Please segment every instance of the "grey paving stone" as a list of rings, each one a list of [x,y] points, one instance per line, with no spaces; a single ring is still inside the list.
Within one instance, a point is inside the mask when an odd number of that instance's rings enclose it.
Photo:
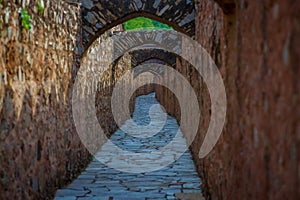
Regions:
[[[145,173],[126,173],[113,169],[94,159],[83,173],[68,186],[64,189],[58,190],[55,199],[63,199],[67,200],[80,199],[86,200],[89,199],[94,200],[111,199],[115,200],[156,199],[179,199],[176,195],[192,198],[199,197],[201,190],[201,181],[197,173],[189,151],[185,152],[181,157],[177,159],[172,155],[167,155],[156,153],[152,153],[155,149],[166,146],[173,138],[177,134],[178,126],[177,121],[168,115],[164,128],[158,133],[150,138],[136,138],[129,135],[120,130],[115,132],[111,139],[114,144],[128,151],[139,152],[150,152],[144,158],[134,157],[131,162],[140,163],[151,161],[147,167],[154,166],[156,159],[161,158],[167,162],[169,158],[174,162],[167,166],[159,170]],[[141,124],[145,124],[149,123],[150,119],[148,115],[149,108],[154,104],[158,104],[153,94],[138,97],[133,117],[135,121]],[[112,162],[111,156],[115,155],[115,152],[111,150],[109,146],[105,144],[102,149],[96,156],[101,155],[106,157],[108,162]],[[182,140],[175,144],[179,148],[185,148],[186,141],[182,136]],[[157,120],[160,120],[158,111]],[[120,161],[119,166],[122,167],[123,165]],[[189,193],[185,196],[181,193]]]
[[[70,197],[83,196],[89,192],[82,189],[83,190],[77,190],[67,189],[69,188],[66,189],[58,190],[56,194],[56,197]]]
[[[55,197],[54,200],[76,200],[76,197]]]

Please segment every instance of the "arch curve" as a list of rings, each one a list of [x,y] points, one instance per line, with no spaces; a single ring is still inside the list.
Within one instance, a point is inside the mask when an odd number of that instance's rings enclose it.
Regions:
[[[124,1],[116,0],[103,1],[81,0],[82,22],[83,25],[82,30],[82,38],[83,48],[86,50],[95,39],[100,35],[111,28],[130,19],[141,16],[147,17],[167,24],[171,26],[176,30],[181,32],[189,36],[194,36],[195,32],[195,7],[193,1],[181,0],[174,1],[172,0],[163,1],[159,0],[128,0]]]
[[[130,51],[132,67],[133,68],[143,63],[152,59],[156,59],[161,61],[165,63],[174,68],[176,65],[176,57],[178,56],[170,52],[160,49],[143,49],[142,51],[140,50],[135,50],[131,52]]]

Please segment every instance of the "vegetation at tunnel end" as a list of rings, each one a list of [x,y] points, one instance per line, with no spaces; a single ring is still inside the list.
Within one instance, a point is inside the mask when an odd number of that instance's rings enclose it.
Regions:
[[[126,31],[135,30],[156,30],[165,29],[169,30],[174,29],[166,24],[159,22],[158,21],[143,17],[139,17],[137,18],[136,18],[129,20],[124,23],[124,28]]]

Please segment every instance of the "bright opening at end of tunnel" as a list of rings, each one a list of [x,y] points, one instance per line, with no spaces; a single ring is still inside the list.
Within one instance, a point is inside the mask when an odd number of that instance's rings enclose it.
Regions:
[[[140,30],[163,30],[161,29],[168,30],[172,30],[173,28],[168,25],[157,21],[149,18],[143,17],[139,17],[132,19],[125,22],[124,23],[124,29],[125,31]]]

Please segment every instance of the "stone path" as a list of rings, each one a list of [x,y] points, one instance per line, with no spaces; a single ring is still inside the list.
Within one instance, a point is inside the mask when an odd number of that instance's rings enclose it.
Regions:
[[[188,150],[180,157],[174,152],[170,155],[165,155],[166,151],[162,153],[154,152],[161,149],[174,140],[176,134],[180,137],[173,146],[173,151],[179,151],[186,148],[185,141],[180,130],[177,134],[178,126],[176,120],[162,111],[153,94],[138,97],[136,101],[135,111],[133,115],[134,120],[138,125],[149,126],[142,129],[133,125],[130,121],[126,122],[123,128],[129,130],[129,134],[125,134],[121,129],[115,132],[108,143],[103,146],[101,151],[95,156],[102,161],[100,162],[95,158],[80,176],[64,189],[57,190],[55,200],[83,200],[87,199],[104,200],[120,200],[163,199],[202,199],[200,187],[201,183],[194,166],[190,152]],[[132,153],[134,156],[130,158],[114,149],[115,144],[121,149]],[[160,169],[153,171],[150,170],[159,166]],[[139,152],[143,156],[136,156]],[[163,165],[159,162],[157,160],[163,161]],[[149,110],[152,118],[150,121]],[[157,130],[157,127],[162,127],[162,129]],[[135,172],[141,170],[140,174]],[[171,160],[171,164],[167,165],[168,164]]]

